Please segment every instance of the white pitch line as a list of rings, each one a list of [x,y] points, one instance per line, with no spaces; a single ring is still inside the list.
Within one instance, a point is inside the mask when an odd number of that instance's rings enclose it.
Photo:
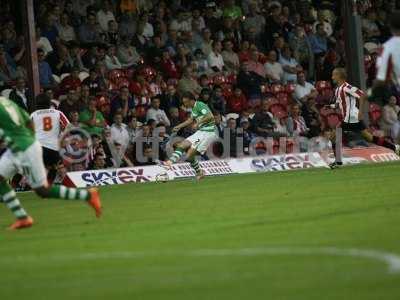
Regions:
[[[49,255],[43,256],[26,255],[18,256],[13,259],[0,259],[0,264],[14,263],[19,262],[23,263],[40,261],[41,259],[55,261],[89,260],[112,259],[138,259],[148,257],[178,256],[193,257],[243,256],[276,256],[280,255],[297,256],[305,256],[320,255],[346,257],[364,258],[381,262],[387,265],[387,272],[390,274],[396,274],[400,273],[400,256],[394,253],[368,249],[347,248],[327,247],[259,247],[256,248],[220,249],[201,249],[185,251],[167,251],[157,252],[153,251],[145,252],[128,251],[118,252],[106,252],[92,253],[88,252],[84,253],[76,254]]]

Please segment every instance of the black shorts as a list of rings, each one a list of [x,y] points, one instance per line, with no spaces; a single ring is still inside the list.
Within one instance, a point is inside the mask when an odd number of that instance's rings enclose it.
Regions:
[[[359,121],[358,123],[350,123],[342,122],[342,126],[341,127],[344,133],[345,132],[352,132],[356,133],[361,132],[366,129],[366,127],[363,121]]]
[[[53,150],[45,147],[42,147],[43,153],[43,160],[46,167],[54,166],[57,165],[61,158],[58,151]]]

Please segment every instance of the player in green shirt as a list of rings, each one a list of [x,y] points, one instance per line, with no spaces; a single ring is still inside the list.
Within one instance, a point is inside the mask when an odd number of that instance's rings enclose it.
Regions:
[[[185,93],[182,98],[183,104],[186,108],[192,109],[191,115],[187,120],[173,128],[173,132],[177,132],[182,129],[191,125],[195,122],[197,127],[197,131],[177,145],[176,149],[168,160],[162,163],[163,167],[170,169],[173,164],[180,160],[180,159],[186,151],[188,161],[196,172],[196,176],[198,180],[204,177],[204,172],[200,167],[199,163],[196,158],[196,155],[205,153],[209,147],[218,137],[216,133],[216,129],[214,117],[209,107],[204,103],[196,100],[194,96],[190,93]]]
[[[29,216],[21,205],[14,190],[10,186],[7,181],[18,173],[25,176],[32,189],[42,198],[49,198],[85,200],[88,204],[94,208],[98,217],[101,215],[101,207],[100,198],[97,189],[89,189],[91,190],[70,188],[60,185],[55,185],[49,186],[47,180],[47,176],[42,157],[42,148],[39,142],[35,138],[33,125],[27,113],[11,101],[3,97],[0,97],[0,140],[4,141],[8,148],[4,154],[0,157],[0,201],[4,203],[13,213],[18,220],[8,228],[13,229],[19,229],[29,227],[33,225],[33,219]]]

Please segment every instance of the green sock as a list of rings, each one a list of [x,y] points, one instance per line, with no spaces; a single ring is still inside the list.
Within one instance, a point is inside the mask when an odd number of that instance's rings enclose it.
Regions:
[[[0,183],[0,198],[11,211],[15,216],[18,219],[23,219],[27,217],[27,214],[17,197],[15,192],[8,183],[4,181]]]
[[[89,200],[90,196],[89,192],[85,189],[68,188],[68,187],[61,185],[54,185],[50,187],[49,196],[49,198],[63,199],[70,200]]]
[[[191,167],[195,170],[196,174],[200,174],[199,173],[201,170],[201,168],[197,159],[194,158],[194,159],[190,161],[190,163]]]
[[[181,148],[177,148],[173,153],[169,160],[173,163],[175,163],[183,156],[184,150]]]

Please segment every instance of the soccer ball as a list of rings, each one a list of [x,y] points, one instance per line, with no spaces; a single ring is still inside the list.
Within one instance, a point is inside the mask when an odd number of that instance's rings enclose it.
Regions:
[[[168,176],[167,172],[163,172],[158,174],[157,174],[155,178],[156,182],[162,182],[164,183],[168,181],[169,180],[169,176]]]

